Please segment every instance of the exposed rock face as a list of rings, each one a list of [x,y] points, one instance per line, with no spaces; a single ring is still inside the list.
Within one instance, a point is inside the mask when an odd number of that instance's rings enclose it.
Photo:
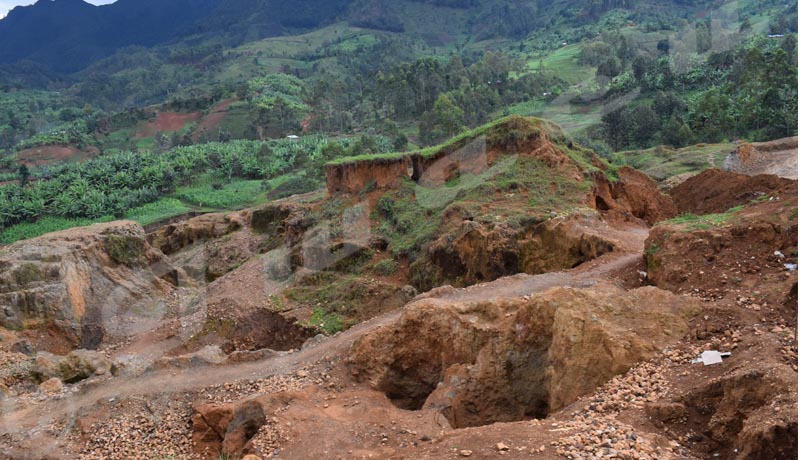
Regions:
[[[577,214],[532,224],[520,229],[513,229],[503,223],[492,227],[472,221],[464,221],[455,233],[443,235],[429,247],[429,256],[439,279],[464,285],[493,280],[501,277],[520,273],[537,274],[570,268],[614,250],[615,243],[606,238],[598,229],[602,228],[602,223],[596,214]]]
[[[247,217],[246,213],[232,213],[228,214],[216,213],[205,214],[183,221],[166,225],[147,236],[149,243],[167,255],[175,253],[188,246],[227,235],[241,228],[245,225]]]
[[[411,304],[395,324],[383,327],[363,337],[354,344],[351,354],[352,369],[357,378],[384,392],[400,406],[411,409],[436,408],[442,411],[454,427],[475,426],[494,422],[519,420],[528,417],[542,417],[565,406],[681,337],[687,329],[685,315],[694,308],[691,302],[654,288],[643,288],[628,292],[609,286],[597,286],[591,289],[554,288],[529,298],[487,303],[450,303],[435,299],[424,299]]]
[[[44,352],[38,353],[35,359],[35,366],[33,372],[41,381],[56,378],[67,383],[73,383],[87,378],[95,374],[99,375],[108,374],[111,370],[112,364],[104,355],[98,352],[89,350],[74,350],[66,356],[60,357]]]
[[[602,174],[595,174],[595,182],[593,204],[595,209],[630,215],[643,220],[651,225],[661,220],[672,218],[678,213],[669,196],[661,194],[655,181],[645,174],[632,168],[626,166],[619,169],[618,173],[620,180],[613,183],[609,182],[606,176]]]
[[[16,243],[0,252],[0,326],[13,329],[46,326],[58,331],[83,348],[94,348],[100,343],[110,327],[117,325],[116,320],[131,309],[151,310],[170,288],[170,282],[176,282],[181,274],[170,265],[163,253],[147,245],[142,227],[133,222],[120,221],[53,233],[34,239]]]
[[[439,186],[462,173],[480,173],[493,164],[503,154],[516,154],[538,158],[550,166],[577,179],[581,177],[580,167],[551,141],[549,134],[557,131],[556,126],[541,120],[535,120],[522,117],[510,117],[503,122],[486,130],[484,134],[471,138],[459,139],[432,154],[411,153],[368,160],[359,160],[348,163],[326,165],[326,181],[329,192],[359,193],[372,183],[379,188],[385,188],[404,178],[409,178],[425,186]]]
[[[722,213],[736,206],[747,204],[765,194],[788,197],[797,195],[797,181],[770,175],[762,175],[750,176],[743,174],[715,169],[709,169],[689,179],[672,189],[670,193],[679,212],[697,214]]]

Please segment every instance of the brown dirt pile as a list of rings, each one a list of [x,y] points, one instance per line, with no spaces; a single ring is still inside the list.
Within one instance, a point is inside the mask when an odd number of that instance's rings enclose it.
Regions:
[[[729,298],[751,309],[787,308],[796,313],[796,273],[787,269],[785,264],[797,264],[797,195],[783,193],[784,198],[762,201],[747,207],[718,222],[704,222],[701,217],[696,221],[665,223],[654,228],[645,244],[649,280],[659,287],[676,292],[692,292],[711,299]],[[716,201],[718,207],[725,208],[734,202]],[[736,194],[723,191],[720,195],[731,196]]]
[[[767,174],[773,174],[785,178],[797,180],[798,162],[797,137],[790,137],[767,142],[755,143],[741,142],[735,151],[728,155],[724,163],[725,169],[736,172],[750,175]]]
[[[619,169],[619,181],[611,183],[604,174],[595,174],[595,185],[593,191],[593,207],[598,210],[607,212],[612,215],[619,215],[625,218],[634,217],[642,220],[652,225],[659,221],[676,216],[676,208],[669,196],[660,193],[658,185],[652,178],[641,172],[627,166]]]
[[[690,213],[699,215],[724,212],[731,208],[748,203],[763,196],[767,195],[789,199],[797,194],[797,181],[778,177],[773,175],[762,175],[750,176],[743,174],[715,169],[709,169],[689,179],[672,189],[670,193],[679,213]]]

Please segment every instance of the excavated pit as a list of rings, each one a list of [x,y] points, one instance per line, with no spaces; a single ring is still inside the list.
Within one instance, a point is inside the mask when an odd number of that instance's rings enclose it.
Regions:
[[[693,302],[655,288],[642,288],[630,291],[607,285],[598,285],[590,289],[554,288],[531,297],[500,301],[455,302],[440,298],[426,298],[409,305],[400,319],[363,337],[354,344],[350,355],[351,370],[356,380],[367,382],[374,389],[382,392],[398,407],[409,410],[436,410],[442,413],[452,427],[459,428],[544,417],[564,407],[683,336],[687,328],[684,314]]]

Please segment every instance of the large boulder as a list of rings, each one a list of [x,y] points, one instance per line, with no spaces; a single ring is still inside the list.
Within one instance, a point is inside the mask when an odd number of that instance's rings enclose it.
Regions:
[[[245,226],[248,218],[246,213],[241,212],[228,214],[220,213],[208,213],[186,220],[166,225],[151,233],[146,236],[151,245],[159,249],[166,254],[173,254],[188,246],[227,235]]]
[[[698,309],[691,301],[655,288],[643,288],[628,292],[612,286],[599,285],[589,289],[555,288],[526,298],[489,302],[454,302],[432,298],[419,300],[409,305],[400,319],[361,338],[353,346],[350,358],[354,376],[388,395],[398,406],[410,409],[439,408],[454,427],[475,426],[493,422],[518,420],[528,417],[542,417],[565,406],[681,338],[687,331],[686,317]]]
[[[45,327],[57,332],[83,348],[97,347],[109,329],[124,328],[130,323],[117,321],[129,311],[147,312],[159,307],[161,298],[181,277],[181,273],[170,264],[162,252],[151,247],[146,241],[143,228],[135,222],[121,221],[72,229],[18,242],[0,251],[0,326],[11,329]]]
[[[252,439],[259,430],[278,409],[284,407],[290,402],[297,397],[297,393],[279,392],[252,399],[247,399],[231,403],[199,403],[194,405],[192,419],[192,440],[195,451],[200,458],[217,458],[217,453],[225,457],[239,458],[243,455],[253,450]]]
[[[64,356],[58,356],[45,352],[40,352],[36,354],[33,373],[39,380],[44,381],[55,378],[67,383],[74,383],[96,375],[104,375],[110,373],[112,365],[109,359],[101,353],[89,350],[75,350]]]

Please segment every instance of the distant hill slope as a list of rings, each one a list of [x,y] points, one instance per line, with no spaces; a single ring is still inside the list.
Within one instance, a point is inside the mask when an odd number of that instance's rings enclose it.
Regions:
[[[435,41],[465,34],[477,41],[500,37],[520,39],[534,31],[552,28],[560,20],[576,25],[593,21],[603,12],[617,8],[640,10],[654,0],[561,0],[550,2],[510,0],[160,0],[119,0],[111,5],[95,6],[80,0],[39,0],[35,5],[14,8],[0,23],[0,65],[31,61],[63,74],[76,72],[128,46],[150,47],[169,43],[189,46],[214,45],[233,47],[263,38],[307,32],[338,21],[345,21],[356,27],[409,33]],[[660,1],[659,10],[668,2],[681,11],[687,8],[687,0]],[[709,2],[702,0],[692,7]]]
[[[75,72],[98,60],[109,56],[121,48],[133,45],[148,47],[172,41],[192,38],[195,42],[238,43],[248,40],[284,34],[289,29],[309,29],[331,20],[341,13],[350,0],[301,0],[290,2],[271,0],[120,0],[110,5],[94,6],[82,0],[40,0],[35,5],[15,8],[0,23],[0,64],[12,64],[22,61],[33,61],[63,73]]]
[[[60,72],[74,72],[97,60],[108,56],[120,48],[132,45],[151,46],[171,39],[202,18],[206,17],[220,4],[222,0],[121,0],[111,5],[97,7],[81,0],[40,0],[35,5],[15,8],[0,23],[0,62],[10,64],[24,59],[42,64]]]

